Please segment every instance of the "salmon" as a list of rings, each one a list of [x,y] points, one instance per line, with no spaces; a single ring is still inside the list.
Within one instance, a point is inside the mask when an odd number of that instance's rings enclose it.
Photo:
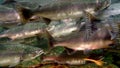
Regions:
[[[46,27],[45,24],[37,23],[28,23],[22,26],[20,26],[13,28],[9,29],[1,33],[0,36],[1,38],[5,38],[6,37],[12,40],[18,39],[22,39],[30,37],[35,36],[35,35],[41,33],[39,34],[43,34]],[[31,29],[31,27],[32,27],[32,28]]]
[[[22,7],[18,7],[18,11],[21,17],[22,18],[23,18],[22,20],[27,22],[31,17],[36,16],[44,18],[46,20],[50,20],[48,21],[55,20],[60,20],[70,18],[74,19],[78,18],[82,18],[80,17],[84,16],[84,11],[88,12],[93,15],[96,15],[97,13],[97,12],[101,11],[109,6],[111,1],[110,0],[107,0],[103,1],[99,3],[93,2],[95,3],[91,2],[93,3],[87,3],[83,2],[85,3],[80,2],[80,3],[76,1],[75,2],[73,1],[67,1],[63,2],[65,1],[53,3],[47,4],[43,6],[38,9],[34,10],[28,9]],[[48,23],[49,25],[49,22]]]
[[[84,36],[86,36],[84,32],[80,32],[74,33],[66,37],[65,36],[63,40],[58,40],[60,41],[56,40],[53,42],[53,47],[60,46],[62,46],[76,51],[83,50],[81,51],[89,50],[93,50],[98,49],[111,47],[109,45],[114,43],[112,39],[111,41],[111,34],[110,36],[109,31],[106,30],[108,29],[100,28],[97,30],[92,32],[95,32],[91,34],[93,35],[90,36],[88,40],[86,40],[86,37]]]
[[[90,59],[89,56],[87,56],[80,52],[76,52],[75,54],[69,55],[65,54],[61,54],[58,56],[44,56],[43,58],[43,62],[47,62],[45,63],[49,62],[53,63],[52,62],[60,64],[64,64],[73,65],[78,65],[87,64],[87,61],[93,62],[99,66],[101,66],[105,63],[101,60]]]
[[[13,42],[9,42],[7,43],[0,43],[0,61],[1,59],[0,63],[0,67],[13,67],[19,64],[19,63],[32,60],[44,53],[42,49],[40,48],[29,46],[28,46],[21,44]]]

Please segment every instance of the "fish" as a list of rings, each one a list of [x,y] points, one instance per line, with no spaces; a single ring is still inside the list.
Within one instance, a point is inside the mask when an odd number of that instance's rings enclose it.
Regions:
[[[1,59],[0,63],[0,67],[14,67],[20,63],[23,62],[32,60],[39,56],[43,54],[45,52],[40,48],[35,47],[31,46],[28,46],[21,44],[13,42],[9,42],[7,43],[3,43],[1,44],[0,42],[0,61]]]
[[[3,26],[8,25],[12,25],[16,24],[16,25],[20,23],[20,17],[18,13],[16,12],[17,11],[11,8],[5,7],[0,5],[0,8],[4,10],[0,10],[0,25]]]
[[[74,32],[78,31],[80,27],[79,28],[76,24],[76,21],[66,22],[67,23],[63,22],[52,21],[51,24],[50,23],[46,29],[52,37],[54,37],[55,40],[61,40],[62,38],[65,39],[62,37],[65,37]],[[68,23],[69,23],[69,24],[68,25]]]
[[[23,21],[26,22],[32,17],[35,16],[42,17],[43,19],[48,21],[48,23],[49,24],[50,22],[49,21],[54,20],[60,20],[70,18],[74,19],[78,18],[82,18],[80,17],[84,16],[84,11],[89,12],[91,13],[89,14],[96,15],[98,11],[101,11],[109,6],[111,1],[110,0],[107,0],[103,1],[97,4],[98,3],[83,3],[75,1],[76,2],[72,1],[73,2],[68,1],[62,2],[64,1],[50,4],[46,4],[46,5],[40,7],[39,9],[33,10],[18,6],[16,7],[18,7],[18,11]]]
[[[12,27],[21,25],[22,23],[19,13],[14,9],[12,8],[10,8],[0,5],[0,9],[3,9],[1,10],[0,11],[0,25],[1,27],[10,28]],[[29,22],[29,23],[34,21],[35,22],[38,18],[40,21],[40,18],[36,17],[32,17]]]
[[[44,56],[43,59],[43,63],[47,62],[45,63],[49,62],[50,63],[51,62],[52,64],[52,62],[60,64],[64,64],[73,65],[78,65],[87,64],[87,61],[93,62],[99,66],[101,66],[105,63],[101,60],[97,60],[90,58],[88,57],[90,56],[85,55],[81,52],[76,52],[75,54],[69,55],[65,53],[64,55],[63,53],[58,56]]]
[[[114,3],[116,4],[111,4],[106,10],[102,12],[104,14],[102,15],[104,16],[99,18],[104,18],[102,19],[104,23],[102,24],[105,25],[100,27],[108,27],[108,31],[112,31],[113,33],[112,34],[109,32],[111,34],[112,38],[111,39],[115,38],[116,37],[116,33],[117,35],[119,30],[118,27],[118,25],[120,20],[119,17],[120,19],[119,15],[120,17],[119,12],[119,3]],[[56,21],[55,21],[51,22],[51,23],[48,28],[49,29],[47,29],[52,36],[57,40],[61,40],[63,37],[66,38],[64,37],[75,31],[79,29],[80,28],[82,27],[80,27],[78,28],[75,23],[75,21],[69,22],[69,25],[67,21],[67,23],[59,22],[61,23],[56,23]],[[84,25],[85,23],[86,22],[81,22],[81,25]],[[118,7],[115,7],[116,6]],[[100,15],[101,16],[102,14]]]
[[[104,48],[109,48],[111,46],[108,46],[114,42],[110,40],[103,41],[105,40],[101,40],[89,42],[72,42],[73,40],[70,42],[68,42],[60,43],[53,46],[61,46],[66,47],[72,49],[76,51],[81,50],[85,51],[86,50],[92,50]]]
[[[74,21],[69,22],[69,25],[67,21],[67,23],[61,22],[56,23],[55,21],[52,22],[51,23],[47,28],[48,33],[54,38],[54,40],[60,41],[61,39],[62,41],[66,39],[69,40],[67,38],[71,39],[69,38],[76,35],[77,36],[80,34],[84,33],[81,37],[84,38],[82,36],[85,36],[85,34],[89,36],[90,37],[86,31],[87,29],[84,24],[86,23],[84,22],[81,22],[81,25],[83,23],[83,27],[78,27],[78,25],[76,25],[75,21]],[[90,31],[91,35],[93,34],[92,38],[94,35],[93,33],[97,33],[98,31],[98,35],[100,35],[100,37],[98,36],[100,38],[101,37],[103,39],[107,37],[109,37],[109,39],[112,38],[110,39],[115,39],[119,31],[118,24],[115,23],[117,22],[113,20],[115,19],[106,19],[106,20],[91,22],[90,25],[91,25],[89,29],[92,31]],[[109,35],[106,34],[107,32],[108,34]]]
[[[18,26],[13,28],[7,29],[9,30],[4,31],[0,34],[0,38],[9,38],[11,40],[22,39],[34,36],[40,33],[41,34],[43,34],[46,27],[47,26],[43,23],[44,24],[40,23],[29,23],[22,26]]]
[[[58,46],[62,46],[66,48],[71,49],[75,51],[82,51],[80,50],[84,51],[89,50],[94,50],[104,48],[109,48],[114,42],[115,41],[111,40],[111,35],[110,35],[108,30],[106,28],[102,27],[100,28],[95,31],[94,32],[89,39],[90,40],[86,40],[85,36],[85,32],[84,34],[85,31],[81,32],[83,31],[79,32],[73,33],[65,37],[62,37],[65,39],[59,40],[53,40],[53,42],[51,46],[54,48],[54,47]],[[54,39],[54,37],[51,38]]]
[[[40,5],[35,3],[36,2],[29,2],[23,1],[11,0],[4,0],[2,4],[1,5],[11,8],[14,8],[15,9],[17,4],[18,4],[27,8],[35,9]]]

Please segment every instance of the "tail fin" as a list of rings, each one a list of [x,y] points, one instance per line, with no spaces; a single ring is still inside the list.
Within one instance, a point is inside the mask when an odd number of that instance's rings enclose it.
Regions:
[[[0,34],[0,38],[3,38],[8,36],[8,34],[6,34],[3,32]]]
[[[27,22],[28,22],[32,15],[32,10],[31,10],[27,8],[22,7],[22,6],[17,4],[16,7],[16,9],[19,15],[20,15],[20,19],[23,24]]]
[[[95,11],[99,11],[97,10],[101,11],[104,10],[110,6],[111,2],[111,0],[103,0],[105,1],[101,0],[103,1],[99,0],[98,0],[97,4],[97,8],[96,6]]]
[[[104,0],[106,1],[102,2],[103,8],[102,6],[102,10],[103,10],[109,7],[111,3],[111,0]]]
[[[104,62],[100,59],[101,60],[97,60],[85,58],[84,60],[93,62],[99,66],[101,66],[106,62]]]

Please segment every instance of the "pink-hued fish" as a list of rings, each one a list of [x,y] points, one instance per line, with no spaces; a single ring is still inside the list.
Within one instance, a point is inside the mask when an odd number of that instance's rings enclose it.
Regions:
[[[57,43],[53,46],[61,46],[69,48],[75,50],[93,50],[98,49],[111,47],[109,45],[113,43],[113,41],[109,40],[98,40],[94,41],[82,42],[77,41],[78,39],[74,40],[66,41],[58,43]]]
[[[102,28],[100,29],[99,29],[93,33],[91,37],[90,36],[89,40],[86,40],[84,36],[85,36],[84,32],[80,32],[75,34],[70,35],[69,37],[64,39],[64,40],[54,42],[53,45],[53,47],[60,46],[62,46],[76,51],[79,50],[84,50],[82,51],[89,50],[93,50],[98,49],[111,47],[109,45],[114,43],[113,40],[110,39],[111,37],[109,33],[106,29]]]

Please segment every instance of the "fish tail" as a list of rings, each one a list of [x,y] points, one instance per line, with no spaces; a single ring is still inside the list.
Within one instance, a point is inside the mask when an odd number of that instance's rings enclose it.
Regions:
[[[22,7],[21,5],[17,4],[16,7],[16,9],[19,15],[20,15],[20,19],[23,24],[27,23],[29,21],[33,14],[32,15],[32,10],[31,10],[27,8]]]
[[[103,8],[101,9],[105,9],[109,7],[111,3],[111,0],[105,0],[103,3]]]
[[[84,60],[93,62],[99,66],[102,66],[105,62],[100,59],[101,60],[97,60],[85,58]]]
[[[7,36],[6,34],[2,34],[1,36],[0,34],[0,38],[3,38]]]

